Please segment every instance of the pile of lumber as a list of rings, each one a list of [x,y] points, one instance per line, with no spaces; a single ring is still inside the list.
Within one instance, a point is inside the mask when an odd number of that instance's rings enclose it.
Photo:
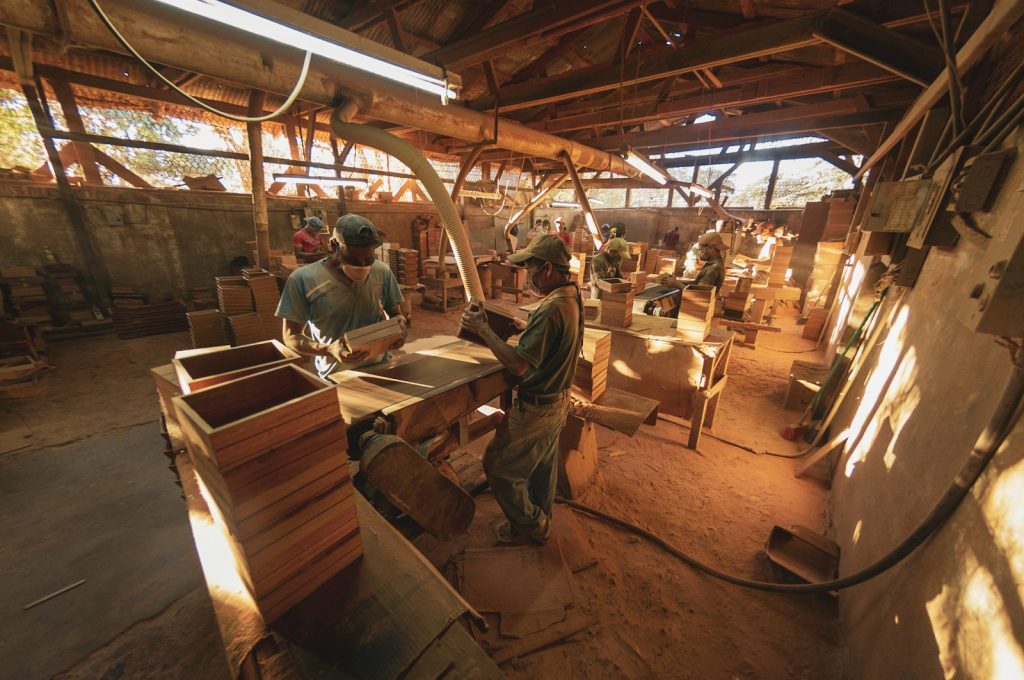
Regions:
[[[828,298],[837,269],[842,265],[844,242],[836,243],[817,243],[816,252],[812,271],[807,282],[807,300],[813,303],[824,303]]]
[[[86,297],[80,282],[80,275],[78,269],[70,265],[64,264],[53,264],[44,266],[44,271],[54,285],[54,290],[57,294],[57,305],[61,319],[76,323],[85,323],[96,321],[93,311],[92,305]]]
[[[215,278],[217,293],[218,308],[225,314],[229,316],[253,312],[254,308],[251,290],[246,283],[245,278],[241,276],[224,276]]]
[[[217,308],[217,301],[210,287],[199,287],[190,289],[189,296],[192,302],[192,306],[197,310],[209,310]]]
[[[686,340],[694,342],[704,342],[711,330],[711,326],[715,308],[715,293],[713,289],[689,288],[681,291],[680,306],[676,323],[676,331],[679,336]]]
[[[793,252],[793,247],[789,246],[776,246],[769,272],[767,285],[770,287],[781,287],[786,285],[788,272]]]
[[[245,345],[267,340],[269,335],[264,325],[262,316],[255,312],[227,316],[233,345]]]
[[[115,286],[111,288],[111,298],[113,306],[120,307],[128,307],[144,305],[148,303],[148,296],[134,288],[129,286]]]
[[[178,300],[153,304],[130,306],[129,307],[117,306],[113,308],[112,320],[114,328],[119,338],[128,339],[151,335],[188,331],[188,324],[185,305]]]
[[[34,268],[18,266],[0,268],[0,285],[2,285],[4,302],[7,313],[17,318],[19,324],[35,324],[50,320],[49,303],[44,284],[45,280]]]
[[[234,564],[266,623],[273,622],[355,561],[362,555],[353,487],[348,471],[346,426],[341,417],[336,388],[301,369],[289,364],[174,398],[174,404],[200,488],[216,524],[232,549]]]
[[[224,319],[219,311],[215,309],[205,309],[186,313],[193,348],[201,348],[224,345],[228,343],[227,336],[224,325]]]
[[[343,341],[349,352],[367,352],[371,357],[379,355],[386,351],[399,340],[406,336],[404,317],[397,316],[390,319],[353,330],[344,334]]]
[[[280,321],[276,319],[276,312],[280,298],[280,292],[276,277],[270,275],[266,270],[258,269],[243,269],[243,276],[251,291],[256,313],[260,316],[264,333],[263,339],[274,337],[280,338]]]
[[[413,249],[406,248],[388,249],[388,260],[389,266],[401,285],[410,286],[416,286],[419,282],[419,252]]]
[[[592,402],[600,398],[604,393],[607,386],[607,375],[611,352],[612,332],[597,329],[585,328],[584,333],[582,355],[577,361],[574,383],[583,392],[585,397]]]
[[[276,340],[271,340],[237,347],[223,346],[198,350],[183,350],[175,353],[172,364],[181,393],[187,394],[276,367],[291,364],[301,366],[303,357]]]
[[[14,357],[0,358],[0,398],[27,398],[41,395],[44,389],[42,380],[54,368],[48,364],[44,357],[35,358],[28,355]]]

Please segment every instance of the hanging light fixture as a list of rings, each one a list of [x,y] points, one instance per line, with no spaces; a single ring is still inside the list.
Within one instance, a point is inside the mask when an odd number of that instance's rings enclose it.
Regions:
[[[306,175],[295,173],[276,173],[272,176],[276,182],[290,182],[337,186],[362,187],[368,186],[368,180],[356,178],[346,178]]]
[[[441,70],[441,77],[424,73],[363,51],[355,49],[263,15],[221,0],[155,0],[161,3],[234,28],[292,47],[305,50],[324,58],[352,67],[440,96],[443,101],[458,99],[458,93]]]
[[[670,180],[667,174],[652,163],[646,157],[627,146],[622,152],[622,156],[626,162],[660,185],[664,185]]]

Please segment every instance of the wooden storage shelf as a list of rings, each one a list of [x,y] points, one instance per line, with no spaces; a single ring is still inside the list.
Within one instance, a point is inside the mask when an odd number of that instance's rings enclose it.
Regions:
[[[213,348],[209,351],[197,352],[178,352],[172,360],[183,392],[187,394],[272,368],[289,364],[299,365],[302,361],[302,357],[275,339],[231,348],[225,347]]]

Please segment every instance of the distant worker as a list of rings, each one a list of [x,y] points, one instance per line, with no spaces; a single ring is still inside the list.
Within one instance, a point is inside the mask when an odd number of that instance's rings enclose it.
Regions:
[[[555,228],[554,235],[563,241],[571,252],[573,248],[573,235],[567,231],[564,221],[560,216],[555,221]]]
[[[624,239],[626,232],[626,225],[622,222],[617,222],[612,225],[610,232],[610,237]]]
[[[461,320],[462,326],[480,336],[503,366],[519,379],[517,399],[501,423],[483,455],[483,467],[493,493],[508,521],[496,528],[499,542],[512,544],[531,542],[543,544],[549,539],[558,472],[559,438],[565,424],[569,403],[568,391],[571,386],[583,340],[583,306],[579,288],[570,280],[568,248],[555,236],[542,234],[536,237],[527,248],[510,256],[509,262],[526,265],[528,285],[542,297],[540,305],[531,315],[517,345],[513,347],[501,339],[491,328],[484,310],[466,309]]]
[[[611,225],[605,223],[601,225],[600,230],[601,238],[602,242],[607,242],[610,238]]]
[[[315,217],[304,218],[305,225],[295,232],[292,238],[297,260],[300,264],[306,264],[314,262],[326,256],[319,234],[323,228],[323,223],[320,217]]]
[[[713,231],[706,233],[700,237],[697,243],[699,258],[704,264],[693,281],[686,282],[690,285],[707,286],[714,287],[718,291],[724,283],[725,277],[725,267],[724,256],[728,249],[719,232]]]
[[[630,259],[628,243],[620,238],[614,238],[607,243],[602,251],[595,255],[591,262],[591,299],[600,299],[601,293],[597,281],[622,277],[621,268],[621,261]]]
[[[403,298],[397,280],[388,266],[375,258],[375,250],[380,241],[376,228],[367,218],[348,213],[338,219],[330,241],[331,255],[325,259],[296,269],[287,280],[276,314],[283,322],[282,336],[285,345],[301,355],[313,357],[317,372],[322,378],[341,369],[385,361],[388,357],[388,351],[373,357],[362,351],[350,352],[342,340],[345,333],[383,320],[399,316]],[[403,344],[404,338],[396,342],[390,349],[395,349]]]
[[[680,236],[678,226],[665,234],[663,238],[665,249],[675,250],[678,244]]]

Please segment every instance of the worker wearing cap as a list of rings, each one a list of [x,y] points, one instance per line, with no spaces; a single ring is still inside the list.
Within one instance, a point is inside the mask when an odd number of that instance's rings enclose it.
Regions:
[[[573,237],[567,230],[564,221],[560,216],[555,219],[555,225],[553,234],[564,242],[569,250],[572,251],[573,241]]]
[[[299,268],[288,278],[276,313],[283,321],[283,341],[291,349],[304,356],[312,356],[318,373],[322,378],[338,370],[387,360],[388,352],[371,357],[365,352],[350,352],[342,340],[345,333],[399,315],[403,298],[397,281],[389,266],[375,259],[375,249],[379,244],[379,233],[371,222],[363,216],[348,214],[338,219],[330,241],[331,254],[327,258]],[[395,343],[391,349],[401,346],[405,338]]]
[[[556,488],[559,437],[565,423],[569,404],[568,390],[572,384],[583,339],[582,301],[578,286],[572,282],[569,269],[570,253],[564,243],[554,235],[540,234],[524,249],[509,256],[509,262],[526,265],[528,285],[543,298],[539,306],[531,315],[517,346],[508,345],[490,328],[484,311],[471,306],[462,316],[462,327],[481,336],[498,360],[513,374],[520,377],[517,399],[498,428],[483,457],[483,466],[493,493],[508,520],[497,529],[499,541],[504,543],[545,542],[550,534],[550,521]]]
[[[622,277],[621,268],[621,261],[630,259],[628,243],[624,239],[614,238],[606,243],[604,249],[592,258],[591,265],[591,299],[600,299],[601,294],[597,281]]]
[[[720,233],[716,231],[704,233],[697,241],[698,256],[704,264],[690,285],[711,286],[719,291],[725,279],[725,267],[724,256],[728,249],[724,242]]]
[[[326,255],[320,239],[319,234],[323,227],[323,223],[320,217],[315,217],[304,218],[305,225],[295,232],[292,238],[298,263],[305,264],[315,262]]]

